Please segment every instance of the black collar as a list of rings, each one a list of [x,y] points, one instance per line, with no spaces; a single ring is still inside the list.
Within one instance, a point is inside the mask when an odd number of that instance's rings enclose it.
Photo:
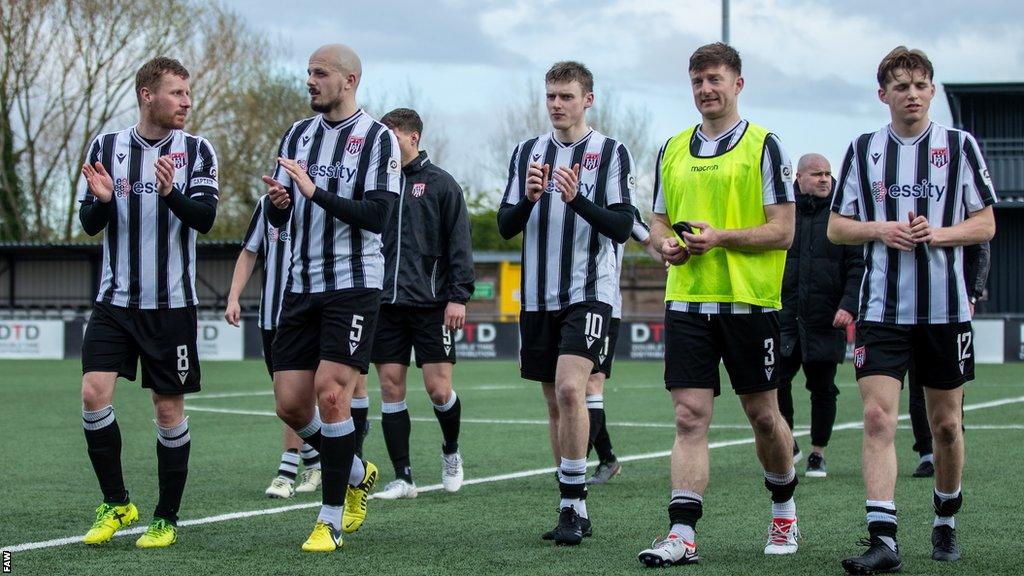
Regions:
[[[407,165],[403,167],[403,171],[408,174],[416,173],[424,169],[431,164],[428,157],[427,152],[424,150],[419,152],[417,157]]]

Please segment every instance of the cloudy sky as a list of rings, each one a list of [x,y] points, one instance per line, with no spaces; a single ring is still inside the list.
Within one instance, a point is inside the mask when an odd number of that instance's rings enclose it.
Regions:
[[[543,74],[554,60],[579,59],[594,71],[598,98],[609,90],[621,101],[648,110],[652,120],[648,137],[654,147],[697,120],[685,68],[690,54],[698,46],[721,39],[720,2],[713,0],[462,0],[290,1],[283,10],[280,2],[267,0],[229,0],[227,4],[246,16],[255,29],[279,40],[288,49],[282,61],[302,77],[309,53],[322,43],[343,42],[355,48],[364,62],[363,92],[376,97],[405,94],[412,85],[431,114],[425,118],[427,143],[432,125],[444,124],[449,142],[445,165],[461,180],[478,186],[499,187],[491,155],[485,151],[498,128],[497,116],[514,100],[522,100],[529,82],[543,87]],[[888,111],[877,99],[874,77],[878,62],[894,45],[903,44],[927,51],[935,66],[938,92],[932,108],[933,120],[951,122],[941,83],[1024,81],[1024,8],[1020,2],[992,0],[928,0],[920,3],[885,0],[834,1],[732,0],[731,5],[731,42],[742,54],[746,87],[740,98],[741,115],[778,133],[792,159],[811,151],[823,153],[837,166],[851,138],[888,122]]]

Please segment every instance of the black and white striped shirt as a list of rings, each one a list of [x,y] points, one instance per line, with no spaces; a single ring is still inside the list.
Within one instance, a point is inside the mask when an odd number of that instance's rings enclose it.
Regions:
[[[625,246],[614,245],[617,252],[616,262],[618,271],[615,276],[616,280],[615,300],[612,304],[612,318],[621,319],[621,301],[622,301],[620,284],[623,258],[625,251]],[[634,209],[634,220],[631,232],[631,238],[638,243],[643,244],[650,238],[650,228],[642,219],[638,211]]]
[[[390,192],[397,196],[401,190],[401,173],[400,152],[396,137],[388,128],[361,110],[347,119],[334,125],[329,124],[319,115],[296,122],[281,141],[280,155],[297,161],[305,169],[316,186],[331,194],[354,200],[362,200],[365,193],[372,191]],[[287,187],[291,186],[293,207],[291,211],[292,257],[288,272],[287,290],[294,293],[315,293],[352,288],[382,288],[384,267],[380,234],[353,227],[327,214],[325,210],[299,192],[284,169],[278,166],[274,178]]]
[[[921,135],[908,139],[898,137],[888,125],[875,132],[863,134],[852,142],[844,159],[832,208],[833,212],[863,221],[907,221],[910,212],[926,216],[933,227],[947,227],[963,222],[966,216],[996,202],[996,197],[984,159],[973,136],[966,132],[931,123]],[[948,248],[922,247],[910,252],[889,248],[880,240],[865,244],[865,274],[862,282],[859,319],[865,321],[904,324],[939,324],[969,321],[968,297],[963,274],[963,247]]]
[[[283,228],[274,227],[269,221],[266,214],[266,205],[269,201],[269,196],[265,195],[258,201],[243,242],[243,249],[259,254],[264,260],[264,276],[261,295],[258,324],[261,329],[272,330],[276,328],[280,312],[284,289],[284,275],[291,256],[291,240],[287,223]]]
[[[795,201],[793,186],[791,161],[775,134],[771,133],[766,138],[761,162],[762,184],[762,202],[764,206]],[[748,121],[741,119],[731,128],[714,139],[704,134],[699,126],[694,132],[690,142],[690,154],[695,157],[709,158],[723,154],[734,148],[746,132]],[[740,314],[778,311],[774,308],[769,308],[737,302],[688,302],[670,301],[667,305],[668,309],[674,311],[704,314]],[[667,214],[661,177],[661,167],[667,141],[661,148],[656,162],[653,210],[655,214]]]
[[[133,127],[121,131],[102,134],[94,138],[87,152],[86,163],[101,162],[113,180],[114,192],[110,203],[110,215],[104,231],[102,272],[96,301],[122,307],[141,309],[179,308],[198,305],[195,284],[195,248],[197,231],[181,222],[159,195],[155,167],[158,157],[170,155],[176,167],[173,187],[187,198],[211,196],[215,201],[218,195],[216,154],[211,144],[203,138],[177,130],[155,143],[144,140]],[[97,203],[83,175],[79,182],[78,201],[84,205]]]
[[[502,202],[513,206],[524,198],[529,165],[533,162],[550,165],[550,177],[547,189],[531,212],[524,231],[522,263],[521,305],[523,311],[553,311],[584,301],[599,301],[612,305],[618,296],[618,271],[616,242],[600,233],[561,200],[553,175],[558,167],[580,165],[578,192],[602,209],[619,203],[632,205],[631,194],[635,186],[632,157],[624,145],[592,129],[576,143],[560,143],[551,132],[522,142],[513,153],[510,163],[508,180]]]

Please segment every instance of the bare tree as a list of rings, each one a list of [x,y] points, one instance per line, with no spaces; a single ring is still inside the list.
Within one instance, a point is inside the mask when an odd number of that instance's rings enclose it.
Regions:
[[[416,110],[423,120],[424,126],[420,148],[428,151],[431,161],[442,166],[450,149],[450,139],[445,127],[432,103],[422,95],[422,91],[411,83],[407,82],[404,91],[397,93],[383,91],[374,93],[367,92],[360,97],[361,106],[374,117],[379,118],[391,110],[401,107]]]
[[[634,203],[646,213],[649,211],[653,181],[653,167],[656,151],[650,136],[651,114],[643,104],[624,104],[614,92],[606,91],[596,95],[594,105],[587,113],[588,121],[593,128],[624,143],[632,154],[636,163],[634,169],[637,179],[637,189],[634,195]],[[517,145],[524,140],[552,130],[546,111],[544,93],[536,83],[532,82],[526,85],[521,97],[510,102],[500,115],[498,128],[490,142],[489,163],[485,170],[505,180],[506,176],[511,155]],[[499,198],[493,198],[495,204]]]
[[[265,170],[287,124],[275,125],[273,119],[282,106],[293,121],[295,104],[302,101],[301,84],[293,86],[273,76],[271,46],[251,30],[240,15],[221,6],[193,0],[36,0],[28,2],[0,0],[0,213],[2,230],[20,239],[50,240],[71,238],[77,229],[75,196],[80,167],[89,141],[97,134],[135,119],[134,76],[139,65],[158,54],[178,58],[191,70],[194,106],[187,129],[211,138],[221,157],[222,197],[221,210],[232,213],[240,189],[247,205],[252,186],[245,188],[241,183]],[[256,164],[249,155],[256,145],[264,156]],[[275,141],[272,146],[262,146],[261,138]],[[244,162],[249,171],[235,169]]]

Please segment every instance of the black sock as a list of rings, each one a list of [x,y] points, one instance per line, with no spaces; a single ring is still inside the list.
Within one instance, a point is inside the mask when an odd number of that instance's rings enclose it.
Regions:
[[[447,403],[443,405],[434,405],[434,409],[435,415],[440,425],[444,441],[442,448],[442,452],[449,455],[458,451],[458,441],[460,432],[461,414],[461,402],[453,389],[451,395]]]
[[[104,502],[112,504],[122,504],[128,502],[129,498],[124,483],[120,457],[122,442],[118,424],[111,405],[97,411],[83,411],[83,424],[88,453],[103,494]]]
[[[161,518],[171,523],[176,524],[182,497],[188,474],[188,462],[190,450],[190,438],[187,418],[173,428],[166,428],[158,427],[158,440],[157,447],[159,490],[159,498],[154,514],[154,518]]]
[[[282,453],[277,473],[279,477],[285,478],[291,481],[295,481],[298,471],[298,465],[300,460],[299,451],[295,449],[289,449]]]
[[[354,453],[355,429],[351,418],[341,422],[333,423],[323,423],[321,429],[323,436],[320,449],[322,478],[322,503],[327,506],[343,506],[348,485]]]
[[[588,408],[589,424],[589,433],[587,451],[587,456],[589,457],[592,449],[595,447],[597,441],[597,437],[604,422],[604,410],[600,408]]]
[[[307,444],[304,444],[301,451],[301,457],[304,468],[308,469],[319,468],[320,462],[320,457],[319,452]]]
[[[355,430],[355,452],[361,459],[363,454],[363,444],[369,430],[368,421],[369,402],[368,397],[353,397],[351,407],[351,415]]]
[[[396,477],[411,483],[412,479],[409,451],[409,441],[411,430],[410,416],[405,401],[394,403],[382,403],[382,415],[381,428],[389,455],[394,468]]]

